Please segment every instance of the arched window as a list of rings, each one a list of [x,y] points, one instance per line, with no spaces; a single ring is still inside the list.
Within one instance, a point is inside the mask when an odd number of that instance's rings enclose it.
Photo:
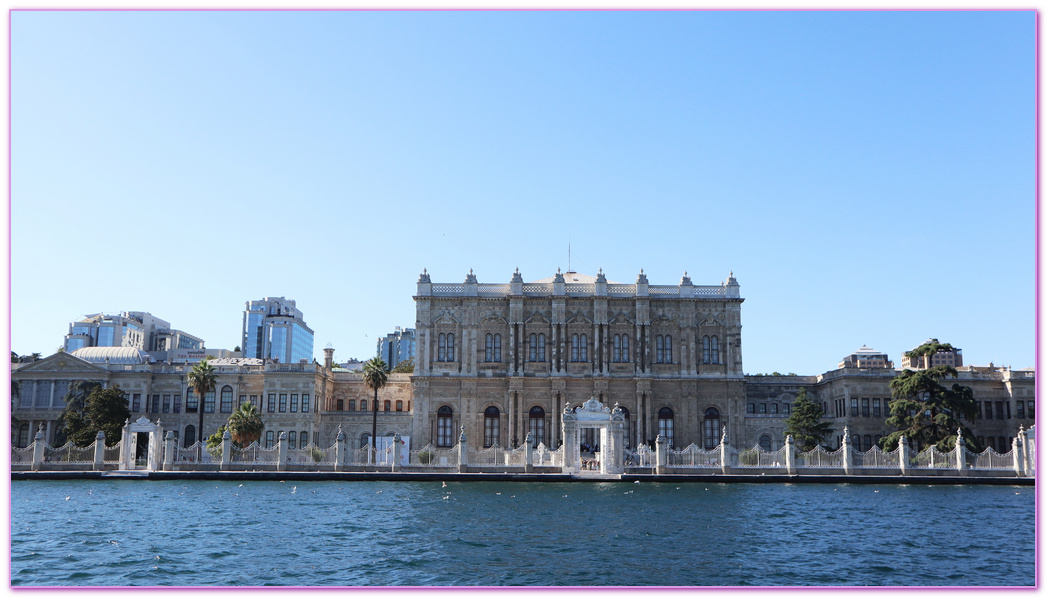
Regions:
[[[759,445],[762,451],[771,452],[771,437],[766,434],[760,436]]]
[[[872,448],[872,436],[867,434],[863,436],[863,441],[865,448],[866,452]]]
[[[449,333],[446,335],[447,339],[446,357],[445,361],[451,362],[455,362],[455,337],[453,333]]]
[[[223,386],[221,393],[221,400],[220,407],[221,413],[232,413],[233,390],[231,386]]]
[[[710,337],[705,335],[702,339],[702,364],[710,364]]]
[[[403,401],[401,400],[397,400],[396,403],[396,411],[401,412],[399,411],[403,411]]]
[[[621,362],[621,335],[614,335],[612,341],[612,362]]]
[[[579,362],[579,334],[574,334],[571,338],[571,362]]]
[[[306,430],[302,430],[299,434],[299,444],[300,448],[305,448],[308,444],[308,438]]]
[[[655,363],[664,363],[664,337],[661,335],[657,335],[655,339],[656,341],[656,356]]]
[[[438,335],[438,346],[437,361],[442,362],[447,361],[446,357],[447,353],[446,334],[442,333]]]
[[[494,362],[493,354],[494,348],[493,335],[489,333],[485,337],[485,362]]]
[[[383,404],[383,410],[387,412],[391,410],[391,401],[389,400],[385,400]]]
[[[528,361],[533,362],[538,361],[537,356],[537,334],[531,333],[528,340]]]
[[[498,408],[494,406],[489,406],[484,413],[484,449],[500,443],[499,442],[500,434],[500,412]]]
[[[658,413],[658,433],[664,437],[669,447],[673,447],[674,417],[673,410],[669,407],[662,407]]]
[[[529,420],[528,429],[532,436],[531,448],[536,448],[539,443],[545,443],[545,414],[544,409],[540,406],[534,406],[529,411]]]
[[[275,441],[275,432],[271,430],[266,432],[265,439],[265,448],[269,449],[273,448]]]
[[[453,411],[450,407],[445,405],[440,407],[437,412],[437,447],[451,447],[453,434]]]
[[[29,437],[30,427],[28,423],[23,423],[19,428],[17,447],[24,448],[28,447],[29,443]]]
[[[183,448],[188,448],[195,444],[196,440],[196,429],[194,425],[188,425],[185,429]]]
[[[710,407],[705,411],[704,430],[704,448],[709,451],[719,445],[720,435],[720,415],[718,411],[715,407]]]
[[[365,433],[361,435],[360,444],[360,448],[368,447],[371,443],[370,440],[371,436],[370,433]]]
[[[580,334],[580,341],[579,356],[581,362],[588,362],[587,343],[587,334]]]
[[[710,341],[711,351],[711,364],[719,364],[720,360],[718,344],[718,336],[712,336]]]
[[[545,341],[545,334],[539,334],[538,336],[537,357],[537,361],[542,362],[546,362]]]
[[[501,334],[494,334],[494,362],[502,362],[501,355]]]
[[[297,449],[297,435],[296,431],[291,430],[288,434],[288,441],[289,449]]]

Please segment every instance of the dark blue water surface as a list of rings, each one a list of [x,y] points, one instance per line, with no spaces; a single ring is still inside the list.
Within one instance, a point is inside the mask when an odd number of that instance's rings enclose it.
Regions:
[[[574,585],[1034,585],[1034,488],[1001,486],[547,483],[442,482],[184,482],[116,480],[112,481],[18,481],[11,484],[11,583],[16,586],[49,585]]]

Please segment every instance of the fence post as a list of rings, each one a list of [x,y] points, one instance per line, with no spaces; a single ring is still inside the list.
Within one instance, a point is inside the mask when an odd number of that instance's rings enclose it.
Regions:
[[[223,434],[222,451],[220,469],[225,470],[231,462],[231,455],[232,441],[230,432],[227,427]]]
[[[392,458],[392,472],[401,472],[401,464],[402,440],[398,432],[393,435]]]
[[[177,448],[174,439],[174,432],[170,430],[166,432],[165,441],[164,461],[163,470],[171,470]]]
[[[533,466],[533,453],[532,451],[533,433],[529,431],[525,439],[525,472],[530,473],[534,471]]]
[[[851,454],[849,436],[849,428],[845,425],[842,442],[843,454],[842,459],[844,475],[851,475]]]
[[[94,447],[94,454],[93,471],[99,471],[103,470],[105,442],[105,434],[100,430],[96,435]]]
[[[459,464],[458,469],[459,472],[465,472],[468,464],[467,449],[467,441],[463,425],[461,429],[458,447],[459,452],[458,457]]]
[[[44,430],[44,424],[41,423],[35,436],[34,440],[34,444],[32,470],[37,471],[41,469],[44,462],[45,454],[45,448],[46,444]]]
[[[287,451],[286,432],[280,432],[278,440],[278,471],[285,471],[287,464]]]
[[[1024,426],[1020,426],[1018,434],[1018,438],[1020,439],[1022,448],[1022,456],[1023,460],[1022,465],[1023,475],[1027,476],[1031,476],[1033,473],[1031,465],[1030,449],[1028,441],[1028,437],[1026,431],[1024,430]]]
[[[663,474],[667,473],[667,441],[660,433],[656,438],[656,474]]]
[[[902,477],[903,476],[907,475],[907,466],[909,458],[909,446],[908,439],[903,435],[899,440],[898,450],[899,454],[899,465]]]
[[[720,448],[721,470],[723,474],[729,473],[730,467],[728,461],[728,444],[726,426],[723,426],[720,444]]]
[[[787,475],[792,475],[795,473],[794,462],[794,439],[792,435],[787,435],[785,441],[785,466]]]
[[[343,471],[346,463],[346,437],[342,429],[341,425],[339,425],[337,433],[335,446],[336,450],[335,459],[335,471]]]
[[[1011,449],[1013,461],[1013,467],[1016,474],[1020,478],[1023,474],[1023,460],[1022,448],[1020,442],[1020,437],[1015,437],[1012,441],[1012,445]]]
[[[956,459],[956,467],[958,475],[965,475],[967,468],[965,450],[965,443],[962,436],[962,429],[958,429],[956,444],[955,449],[957,454]]]

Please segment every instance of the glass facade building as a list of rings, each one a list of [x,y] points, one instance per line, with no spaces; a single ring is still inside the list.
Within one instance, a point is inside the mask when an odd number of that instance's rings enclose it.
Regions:
[[[242,340],[242,356],[249,358],[262,358],[274,360],[284,363],[297,363],[302,360],[313,361],[313,332],[304,321],[302,312],[296,308],[295,301],[279,297],[273,298],[267,297],[260,300],[247,302],[244,313]]]

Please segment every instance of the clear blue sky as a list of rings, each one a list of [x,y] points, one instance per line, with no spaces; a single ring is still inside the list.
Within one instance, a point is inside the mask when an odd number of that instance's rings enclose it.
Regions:
[[[743,290],[743,358],[746,372],[823,373],[864,343],[895,358],[931,336],[963,348],[966,363],[1033,367],[1035,330],[1035,14],[1024,12],[16,12],[12,13],[12,351],[52,353],[61,343],[69,322],[95,312],[148,311],[222,349],[240,344],[243,302],[265,296],[293,297],[316,333],[315,353],[331,341],[338,359],[371,357],[378,337],[415,321],[413,293],[423,267],[436,282],[462,282],[471,267],[482,282],[508,282],[516,266],[529,281],[566,269],[570,242],[574,270],[631,284],[642,267],[652,284],[676,284],[685,270],[696,284],[718,284],[733,270]]]

